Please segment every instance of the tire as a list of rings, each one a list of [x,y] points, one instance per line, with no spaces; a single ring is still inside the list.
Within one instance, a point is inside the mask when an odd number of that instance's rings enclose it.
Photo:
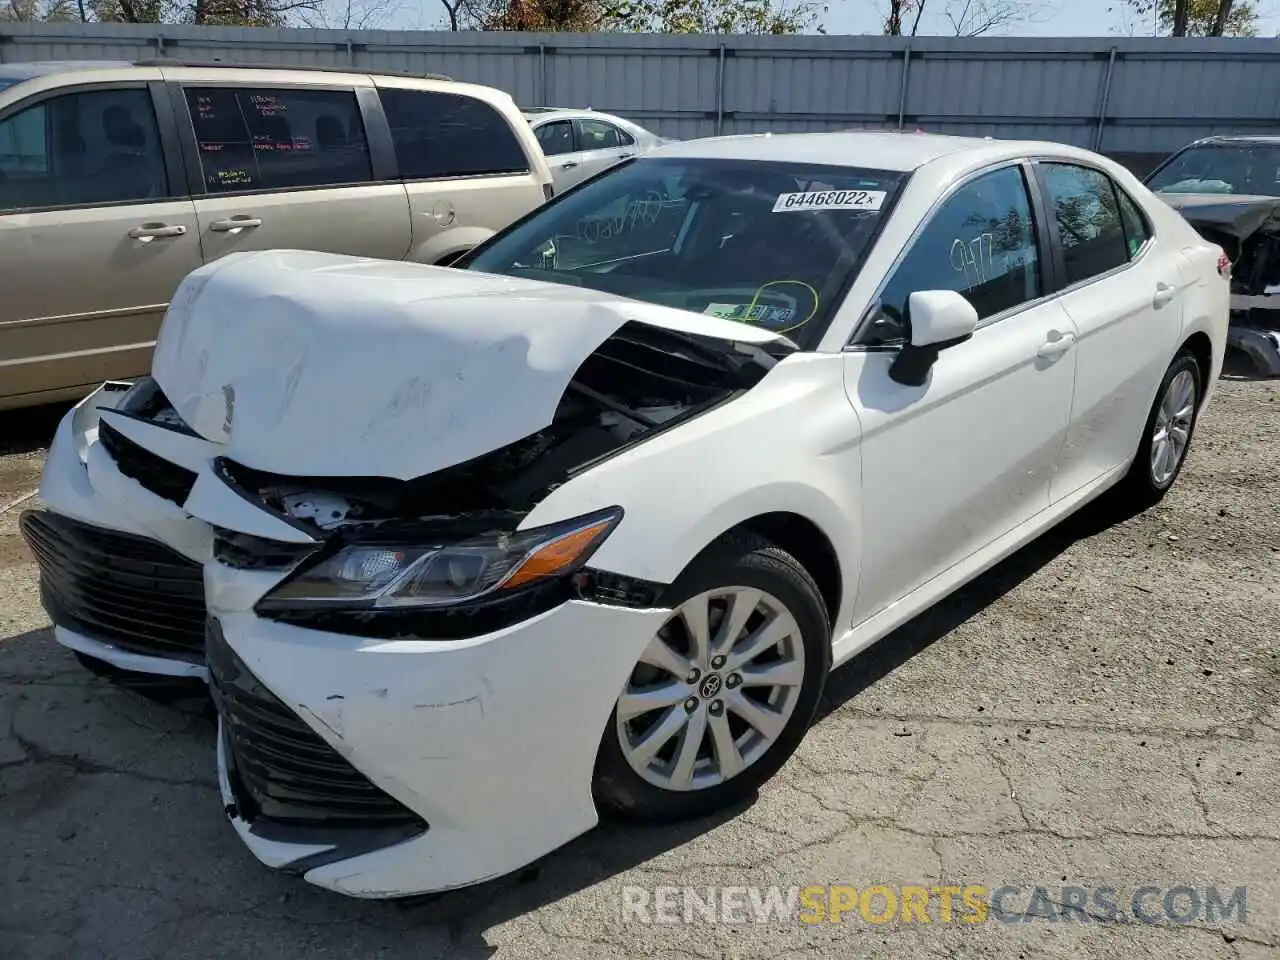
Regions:
[[[1144,432],[1134,459],[1128,471],[1117,486],[1115,492],[1118,505],[1135,513],[1148,508],[1162,500],[1179,476],[1191,444],[1204,392],[1202,373],[1196,360],[1189,351],[1183,350],[1174,359],[1162,380],[1144,427]],[[1158,469],[1153,454],[1162,415],[1162,408],[1171,395],[1171,387],[1175,381],[1186,384],[1188,375],[1192,393],[1188,402],[1189,412],[1185,420],[1186,439],[1177,455],[1171,471]]]
[[[756,534],[737,532],[723,536],[698,556],[670,587],[668,603],[675,612],[653,640],[692,663],[685,617],[702,608],[708,611],[710,641],[720,640],[716,633],[735,606],[753,611],[733,642],[716,649],[729,660],[717,669],[710,651],[700,659],[705,668],[678,679],[671,667],[685,665],[659,656],[670,668],[654,667],[653,645],[637,663],[604,731],[596,763],[593,790],[600,811],[635,822],[671,822],[702,816],[747,801],[791,756],[812,722],[831,666],[831,628],[825,604],[813,579],[795,558]],[[664,706],[633,714],[634,693],[661,689]],[[672,731],[653,759],[645,762],[643,740],[669,723]],[[749,638],[762,638],[764,624],[772,624],[773,644],[750,650]],[[769,667],[781,682],[773,686],[749,682]],[[745,721],[743,710],[771,731],[768,735]],[[699,736],[691,754],[684,748],[692,730]],[[721,771],[721,757],[730,758],[728,776]]]

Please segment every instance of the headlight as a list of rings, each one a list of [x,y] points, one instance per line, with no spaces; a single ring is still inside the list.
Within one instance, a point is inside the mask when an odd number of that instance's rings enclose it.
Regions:
[[[496,534],[445,544],[384,540],[353,543],[285,581],[261,600],[257,607],[263,611],[336,606],[374,609],[441,606],[465,602],[571,573],[581,567],[622,518],[622,508],[613,508],[568,521],[527,531]]]

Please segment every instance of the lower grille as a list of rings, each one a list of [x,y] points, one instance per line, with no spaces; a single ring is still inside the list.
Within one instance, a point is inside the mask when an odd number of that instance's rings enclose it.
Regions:
[[[226,642],[216,621],[210,621],[206,645],[211,689],[223,728],[225,758],[238,816],[260,835],[271,836],[273,827],[374,831],[378,838],[374,846],[383,846],[421,834],[428,828],[426,822],[366,778],[309,727],[253,675]],[[278,828],[274,836],[284,839]]]
[[[197,478],[194,472],[170,462],[139,445],[105,422],[100,422],[98,436],[103,448],[112,458],[121,473],[137,482],[149,491],[181,506],[189,496]]]
[[[194,662],[203,662],[205,607],[202,567],[153,540],[89,525],[48,511],[28,511],[21,516],[21,530],[39,565],[42,602],[54,623],[132,652]]]

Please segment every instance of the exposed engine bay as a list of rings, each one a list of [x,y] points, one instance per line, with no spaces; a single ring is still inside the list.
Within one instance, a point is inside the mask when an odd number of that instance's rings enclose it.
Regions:
[[[782,339],[763,346],[730,342],[633,322],[624,325],[584,361],[568,384],[551,423],[540,431],[473,459],[411,480],[362,476],[322,477],[283,476],[253,469],[223,457],[214,467],[224,481],[274,514],[306,529],[317,542],[338,533],[356,535],[387,524],[416,535],[462,537],[513,528],[546,494],[603,459],[735,397],[757,383],[779,359],[795,349]],[[120,411],[170,429],[191,432],[152,380],[150,388],[139,389]],[[283,565],[297,558],[298,550],[273,550],[259,542],[261,566]],[[248,547],[252,538],[221,530],[226,545]],[[149,488],[157,478],[145,471],[134,477]],[[246,555],[236,565],[252,565]]]
[[[1161,194],[1162,199],[1177,210],[1206,239],[1221,246],[1232,263],[1231,289],[1232,293],[1228,346],[1246,357],[1257,376],[1280,377],[1280,198],[1260,197],[1235,197],[1218,194]]]

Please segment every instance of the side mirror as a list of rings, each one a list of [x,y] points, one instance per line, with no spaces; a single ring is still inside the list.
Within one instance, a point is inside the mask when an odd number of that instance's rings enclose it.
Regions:
[[[910,340],[902,349],[889,370],[889,374],[896,382],[908,386],[922,386],[940,351],[968,340],[973,336],[979,319],[975,307],[958,292],[948,290],[914,291],[908,299],[908,313],[910,324]]]

